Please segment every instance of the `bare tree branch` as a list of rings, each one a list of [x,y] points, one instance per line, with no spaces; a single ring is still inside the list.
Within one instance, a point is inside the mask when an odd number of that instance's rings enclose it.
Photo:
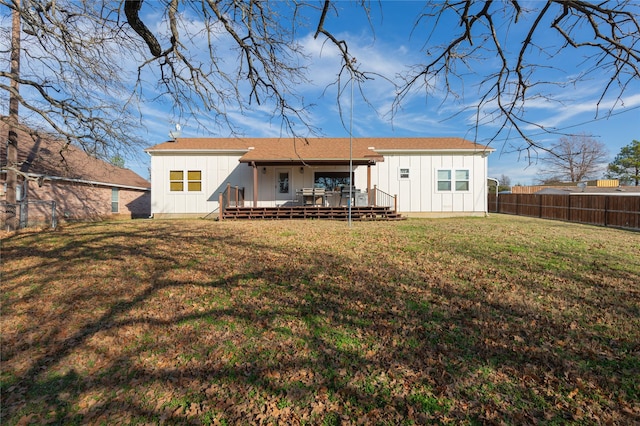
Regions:
[[[135,32],[142,37],[154,57],[159,57],[162,53],[161,47],[158,41],[154,35],[140,19],[138,15],[143,3],[143,0],[125,0],[124,5],[124,10],[128,23]]]
[[[0,73],[0,103],[12,92],[9,81],[20,81],[24,119],[43,124],[92,153],[109,158],[133,146],[136,121],[140,121],[140,102],[149,100],[167,103],[176,116],[193,118],[209,129],[212,123],[231,132],[238,131],[233,113],[244,114],[248,109],[267,110],[271,120],[279,119],[282,131],[296,135],[318,131],[309,119],[309,105],[298,89],[308,78],[305,53],[298,40],[309,33],[339,53],[340,63],[333,72],[338,106],[342,115],[341,97],[351,81],[357,84],[359,93],[368,103],[368,80],[392,77],[371,73],[357,61],[347,38],[331,30],[340,10],[337,3],[299,0],[268,2],[253,0],[123,0],[23,0],[21,7],[13,0],[0,0],[8,10],[19,10],[23,22],[24,44],[21,51],[26,65],[19,76]],[[479,83],[474,101],[469,107],[475,115],[476,129],[489,123],[497,128],[494,140],[506,133],[526,140],[526,149],[545,150],[544,144],[533,136],[531,129],[557,131],[528,119],[524,106],[533,100],[553,101],[548,90],[551,86],[568,87],[587,78],[605,76],[597,105],[613,95],[620,99],[640,78],[640,27],[638,21],[640,7],[632,0],[606,1],[595,3],[578,0],[553,0],[522,4],[517,0],[490,1],[454,0],[442,2],[425,2],[425,8],[418,18],[411,34],[425,34],[426,61],[409,68],[399,77],[393,114],[419,90],[428,95],[436,89],[446,93],[443,101],[468,99],[470,88],[464,84],[467,76],[490,59],[496,64]],[[580,49],[586,61],[575,76],[546,80],[539,71],[557,71],[545,61],[563,53],[566,49]],[[162,23],[156,27],[142,21],[147,11],[154,11]],[[357,1],[371,24],[369,0]],[[431,40],[447,33],[445,44],[436,46]],[[549,34],[556,36],[556,44],[545,44]],[[238,55],[230,61],[229,51]]]
[[[529,9],[523,9],[516,0],[505,2],[460,0],[430,4],[416,22],[413,33],[418,32],[422,25],[430,26],[429,37],[441,31],[451,31],[440,26],[446,15],[458,21],[460,29],[446,44],[436,47],[428,45],[427,54],[438,51],[429,61],[414,67],[402,77],[402,87],[397,96],[394,108],[398,108],[417,88],[430,91],[437,85],[454,97],[458,96],[452,78],[459,80],[462,85],[464,79],[456,67],[462,65],[470,72],[474,72],[474,63],[494,57],[500,62],[497,71],[488,75],[479,86],[479,100],[474,106],[477,125],[481,125],[485,114],[491,117],[498,129],[492,141],[502,133],[513,131],[528,143],[523,149],[546,150],[542,143],[530,136],[532,127],[548,132],[557,131],[525,119],[525,104],[536,99],[555,100],[544,91],[545,87],[570,85],[583,81],[591,74],[606,74],[608,79],[602,87],[596,107],[610,94],[620,99],[640,77],[640,28],[638,19],[640,6],[632,1],[608,1],[593,3],[585,1],[555,0],[528,5]],[[549,68],[540,58],[540,54],[551,58],[568,48],[584,50],[584,67],[576,77],[547,82],[538,71]],[[524,28],[523,36],[520,40],[513,36],[514,32],[498,34],[499,27],[495,22],[498,18],[502,29],[507,24]],[[559,43],[555,45],[541,45],[536,41],[543,38],[549,39],[549,30],[553,30],[558,37]],[[514,51],[509,46],[518,46]]]

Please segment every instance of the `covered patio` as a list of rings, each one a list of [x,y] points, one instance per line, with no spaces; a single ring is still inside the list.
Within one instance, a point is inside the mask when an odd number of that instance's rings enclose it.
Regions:
[[[345,188],[351,187],[351,198],[358,192],[369,193],[371,188],[371,168],[378,162],[384,161],[384,157],[372,149],[358,145],[354,148],[344,144],[344,139],[323,139],[320,144],[318,140],[297,139],[291,144],[280,145],[276,148],[267,144],[250,147],[247,153],[240,158],[238,162],[246,164],[252,168],[254,190],[252,195],[253,207],[257,207],[260,196],[260,188],[270,187],[260,180],[275,179],[275,193],[267,196],[276,206],[293,205],[319,205],[321,200],[322,206],[333,207],[345,206]],[[363,166],[367,168],[367,181],[356,183],[352,170]],[[299,175],[294,177],[294,172]]]
[[[371,169],[379,162],[384,161],[384,157],[374,151],[373,147],[358,145],[354,148],[344,144],[344,139],[326,139],[321,142],[299,139],[293,143],[273,149],[269,144],[252,147],[238,161],[252,168],[253,190],[251,194],[245,194],[244,188],[234,188],[230,186],[220,195],[219,219],[249,219],[256,218],[271,219],[322,218],[340,220],[349,218],[349,211],[353,220],[378,219],[398,219],[397,208],[397,197],[385,193],[372,186]],[[354,169],[366,167],[366,181],[356,182]],[[273,206],[264,204],[272,201]],[[267,193],[261,195],[261,189]]]
[[[244,188],[227,186],[225,191],[220,194],[219,203],[220,207],[216,219],[220,220],[229,219],[308,219],[357,220],[399,220],[406,219],[397,212],[397,196],[392,196],[381,191],[375,187],[366,192],[352,192],[352,194],[362,194],[365,202],[354,205],[349,202],[355,198],[347,198],[345,202],[338,205],[331,205],[322,199],[323,197],[316,195],[316,191],[312,191],[312,202],[306,201],[305,192],[301,190],[301,202],[272,207],[263,207],[247,205],[244,195]],[[345,200],[341,190],[340,194],[328,194],[340,200]]]

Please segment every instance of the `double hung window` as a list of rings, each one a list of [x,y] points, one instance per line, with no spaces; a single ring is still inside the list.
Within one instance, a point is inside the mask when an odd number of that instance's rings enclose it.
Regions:
[[[441,169],[437,171],[437,191],[442,192],[462,192],[470,190],[470,174],[468,169]]]

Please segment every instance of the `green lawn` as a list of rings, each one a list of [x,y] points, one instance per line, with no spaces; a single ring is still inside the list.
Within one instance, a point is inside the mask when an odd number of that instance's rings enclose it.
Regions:
[[[408,424],[632,424],[640,419],[640,233],[552,221],[495,215],[488,218],[416,219],[400,222],[363,222],[295,221],[219,222],[203,221],[137,221],[71,225],[55,232],[24,232],[2,239],[1,294],[1,425],[54,423],[73,424]]]

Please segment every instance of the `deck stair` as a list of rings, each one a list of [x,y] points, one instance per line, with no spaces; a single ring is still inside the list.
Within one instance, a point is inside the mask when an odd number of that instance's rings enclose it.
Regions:
[[[347,207],[302,206],[284,206],[279,207],[228,207],[223,211],[223,220],[238,219],[317,219],[340,220],[348,220],[349,211]],[[371,206],[364,207],[359,206],[351,208],[351,219],[355,221],[380,220],[402,220],[406,219],[389,207]]]

